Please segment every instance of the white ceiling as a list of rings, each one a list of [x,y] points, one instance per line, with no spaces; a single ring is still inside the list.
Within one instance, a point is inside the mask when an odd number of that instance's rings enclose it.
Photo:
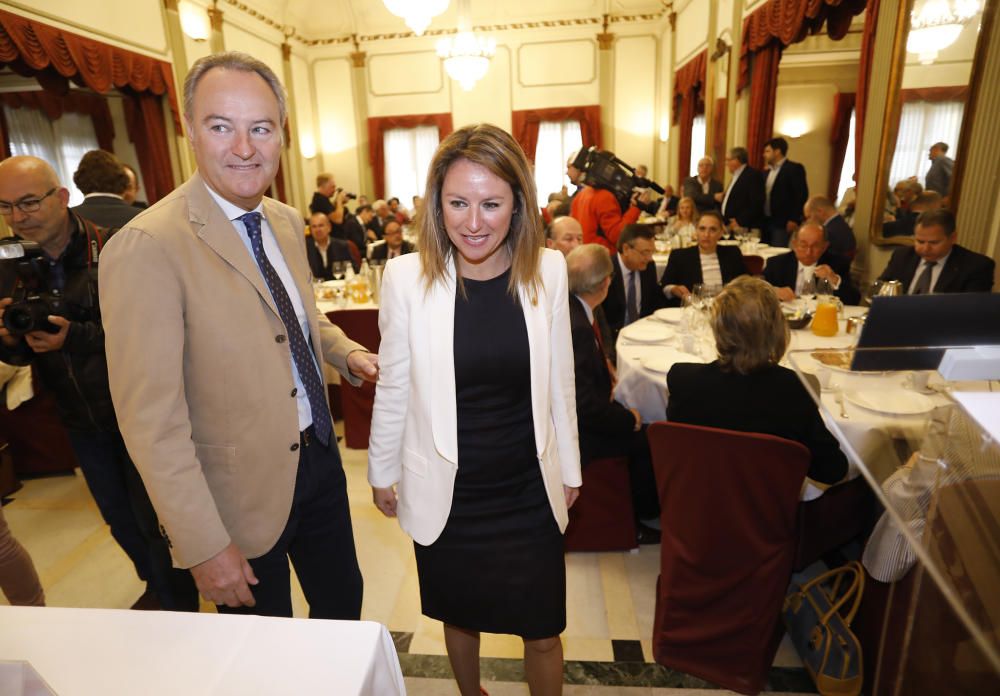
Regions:
[[[409,31],[402,19],[397,18],[387,10],[381,0],[244,0],[237,4],[243,4],[280,23],[294,28],[299,36],[308,39],[329,39],[357,34],[361,36],[404,33]],[[613,16],[659,14],[667,3],[660,0],[469,0],[472,24],[476,26],[493,25],[506,25],[565,20],[600,20],[605,13]],[[450,0],[448,10],[432,20],[429,31],[455,29],[458,23],[457,0]],[[217,7],[227,13],[240,12],[231,0],[219,0]]]

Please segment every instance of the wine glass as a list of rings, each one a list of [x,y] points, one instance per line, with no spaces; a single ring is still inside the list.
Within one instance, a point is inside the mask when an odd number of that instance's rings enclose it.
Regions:
[[[335,280],[344,280],[346,269],[346,262],[341,260],[336,260],[331,263],[331,271]]]

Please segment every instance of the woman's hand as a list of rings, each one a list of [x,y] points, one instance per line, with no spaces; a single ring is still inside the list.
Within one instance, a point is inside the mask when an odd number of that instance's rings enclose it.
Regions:
[[[394,487],[381,488],[373,487],[373,501],[376,507],[387,517],[396,517],[397,501],[397,496]]]
[[[566,504],[567,509],[571,508],[577,499],[579,495],[579,487],[571,487],[564,485],[564,492]]]

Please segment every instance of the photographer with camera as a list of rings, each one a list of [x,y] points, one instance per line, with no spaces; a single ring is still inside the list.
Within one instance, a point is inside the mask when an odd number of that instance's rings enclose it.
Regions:
[[[346,211],[346,202],[357,197],[353,194],[347,193],[337,187],[333,174],[329,173],[319,173],[316,178],[317,189],[314,193],[309,209],[311,214],[319,212],[327,215],[334,228],[336,238],[337,227],[343,224]]]
[[[593,146],[587,150],[581,150],[571,166],[583,173],[583,187],[572,199],[571,216],[580,222],[583,229],[583,244],[598,243],[606,247],[612,255],[616,254],[618,238],[626,225],[636,222],[641,212],[636,203],[640,193],[634,189],[649,187],[652,182],[634,177],[634,170],[609,152],[596,150]]]
[[[154,607],[153,592],[163,608],[198,610],[197,591],[182,573],[172,571],[169,553],[157,531],[158,524],[141,481],[122,440],[110,394],[98,295],[98,257],[110,233],[68,210],[69,191],[61,186],[53,167],[39,158],[17,155],[0,163],[0,212],[16,237],[0,242],[0,352],[0,360],[13,365],[33,364],[40,380],[55,397],[59,413],[90,490],[111,533],[150,587],[135,606]]]

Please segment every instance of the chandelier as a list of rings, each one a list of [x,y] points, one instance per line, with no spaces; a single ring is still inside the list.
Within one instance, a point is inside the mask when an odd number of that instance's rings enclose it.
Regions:
[[[459,12],[458,33],[452,38],[442,38],[437,45],[437,53],[443,60],[445,69],[450,78],[458,82],[464,91],[469,91],[486,73],[495,51],[495,39],[477,36],[472,32],[469,17],[468,0],[459,0],[458,8]]]
[[[933,63],[937,56],[938,52],[953,44],[961,33],[964,25],[980,11],[979,0],[926,0],[918,12],[915,8],[911,15],[911,26],[907,41],[907,51],[919,54],[919,61],[923,64]]]
[[[444,12],[449,4],[449,0],[383,0],[384,6],[394,15],[403,19],[407,25],[417,36],[421,36],[430,24],[432,18]]]

